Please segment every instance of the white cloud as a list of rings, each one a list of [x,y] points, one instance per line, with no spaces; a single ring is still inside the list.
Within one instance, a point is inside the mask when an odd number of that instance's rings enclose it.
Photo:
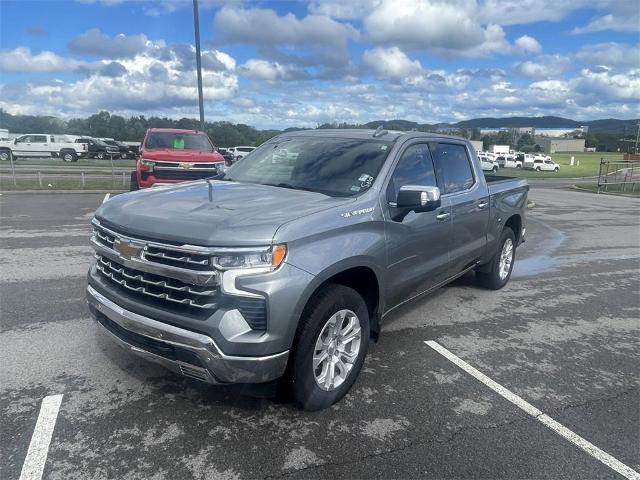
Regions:
[[[461,55],[473,57],[481,56],[496,52],[506,51],[510,48],[503,30],[499,25],[493,24],[482,26],[475,17],[476,5],[473,0],[454,0],[446,3],[441,0],[383,0],[364,20],[364,27],[370,40],[379,44],[393,44],[412,50],[428,51],[442,55]]]
[[[214,31],[217,37],[224,41],[231,43],[240,43],[256,45],[323,45],[344,47],[349,39],[356,39],[359,32],[349,25],[338,22],[326,16],[316,15],[309,15],[301,19],[290,13],[280,16],[273,10],[267,9],[245,9],[236,7],[224,6],[216,15],[214,19]]]
[[[370,50],[366,50],[363,55],[363,63],[374,71],[379,77],[388,78],[402,78],[419,75],[423,73],[423,69],[421,63],[416,60],[412,60],[403,52],[397,47],[386,48],[382,47],[376,47]]]
[[[612,42],[584,45],[575,53],[575,58],[581,62],[585,62],[591,65],[603,65],[611,67],[635,67],[640,66],[640,43],[634,45]]]
[[[261,59],[250,59],[238,68],[242,75],[257,80],[263,80],[269,82],[274,82],[278,80],[288,80],[294,78],[296,74],[295,70],[288,66],[281,65],[277,62],[271,62]]]
[[[530,78],[546,78],[559,76],[569,69],[571,65],[571,60],[564,56],[555,54],[557,55],[545,55],[539,56],[534,59],[516,64],[515,69],[520,75]]]
[[[71,41],[68,46],[70,50],[76,53],[104,58],[116,59],[123,58],[129,58],[146,50],[151,42],[148,39],[144,34],[133,35],[129,36],[122,34],[111,37],[103,33],[98,28],[93,28],[83,33]]]
[[[528,53],[539,53],[542,51],[542,47],[540,43],[534,38],[528,35],[523,35],[516,40],[515,43],[516,48],[523,52]]]
[[[71,72],[77,68],[82,63],[72,59],[62,57],[50,51],[43,51],[37,54],[32,54],[30,48],[21,46],[11,50],[6,50],[0,51],[0,71],[16,73],[36,73]]]
[[[599,5],[597,2],[594,6],[607,11],[604,15],[601,15],[594,18],[585,26],[575,28],[572,33],[577,34],[581,34],[604,31],[636,32],[640,31],[640,10],[637,0],[602,0]]]

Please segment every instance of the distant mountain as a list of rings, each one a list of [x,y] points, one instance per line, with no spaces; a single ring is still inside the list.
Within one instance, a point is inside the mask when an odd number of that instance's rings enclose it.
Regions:
[[[471,129],[476,128],[483,129],[516,128],[532,127],[539,128],[576,128],[582,126],[588,126],[591,133],[631,134],[637,130],[638,119],[633,120],[604,119],[588,121],[579,121],[571,119],[553,116],[543,116],[541,117],[511,117],[495,118],[489,117],[466,120],[455,123],[421,124],[414,122],[400,119],[394,120],[381,120],[369,122],[364,125],[365,128],[377,128],[380,124],[384,128],[398,130],[411,130],[462,129]]]

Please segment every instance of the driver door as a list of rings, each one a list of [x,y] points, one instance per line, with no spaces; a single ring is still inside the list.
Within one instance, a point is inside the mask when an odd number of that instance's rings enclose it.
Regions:
[[[451,235],[451,209],[449,200],[442,197],[442,205],[433,211],[417,212],[403,212],[394,207],[400,187],[405,185],[438,186],[434,167],[427,143],[418,143],[407,146],[401,155],[387,186],[384,202],[387,208],[385,226],[387,257],[388,261],[386,275],[388,309],[434,287],[446,280],[448,274],[449,250]]]

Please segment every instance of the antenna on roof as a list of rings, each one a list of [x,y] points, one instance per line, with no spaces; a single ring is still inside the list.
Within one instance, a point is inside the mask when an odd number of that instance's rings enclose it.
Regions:
[[[388,133],[388,131],[384,129],[383,128],[382,124],[378,126],[373,135],[374,138],[376,138],[384,135]]]

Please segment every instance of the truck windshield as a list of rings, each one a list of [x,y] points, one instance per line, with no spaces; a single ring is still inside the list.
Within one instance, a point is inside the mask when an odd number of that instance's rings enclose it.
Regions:
[[[270,185],[286,188],[314,191],[331,196],[351,196],[359,194],[371,187],[393,145],[389,142],[371,139],[357,139],[305,137],[281,137],[268,142],[259,147],[250,154],[233,165],[225,174],[223,180]]]
[[[193,150],[206,151],[213,151],[213,146],[207,136],[203,134],[171,133],[170,132],[153,132],[148,135],[145,145],[146,148],[153,149]]]

